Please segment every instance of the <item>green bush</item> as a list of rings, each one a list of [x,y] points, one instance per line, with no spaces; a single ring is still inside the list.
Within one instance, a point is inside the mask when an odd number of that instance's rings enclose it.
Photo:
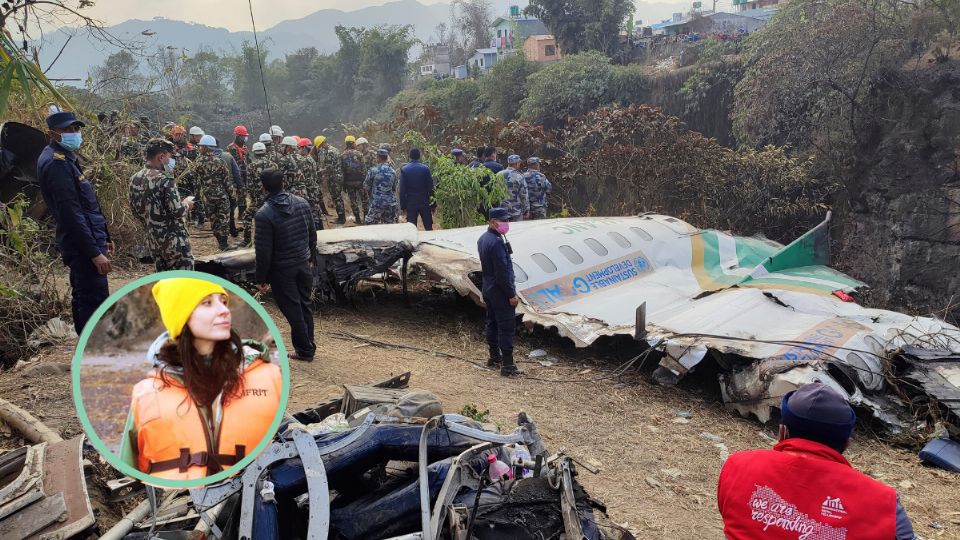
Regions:
[[[486,112],[492,116],[507,120],[516,118],[522,101],[528,96],[527,78],[541,69],[541,64],[527,60],[523,55],[519,54],[502,59],[484,76],[480,80],[482,99],[486,107]]]
[[[522,102],[519,111],[519,119],[535,124],[542,124],[549,128],[561,126],[568,117],[583,115],[605,102],[608,96],[611,68],[608,58],[596,51],[567,57],[560,61],[547,66],[527,79],[528,95]]]

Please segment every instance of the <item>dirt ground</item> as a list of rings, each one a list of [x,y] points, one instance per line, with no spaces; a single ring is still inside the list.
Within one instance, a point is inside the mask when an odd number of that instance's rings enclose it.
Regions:
[[[647,382],[651,365],[615,380],[604,375],[634,353],[629,342],[610,341],[582,350],[544,331],[526,332],[515,340],[525,379],[505,379],[482,367],[485,351],[482,311],[470,303],[422,282],[413,288],[410,307],[406,307],[395,283],[385,292],[380,282],[368,283],[354,307],[320,306],[316,326],[319,355],[313,363],[291,362],[290,411],[297,411],[331,395],[341,394],[344,383],[369,383],[411,370],[411,387],[432,391],[441,398],[447,411],[458,412],[468,403],[490,411],[490,419],[510,431],[520,410],[532,414],[550,451],[565,448],[573,455],[603,469],[596,477],[580,467],[580,478],[591,494],[607,503],[611,518],[643,539],[665,538],[722,539],[722,525],[716,509],[716,481],[725,453],[772,446],[775,429],[726,411],[720,403],[715,382],[708,376],[695,377],[678,387],[660,387]],[[920,537],[960,540],[960,476],[920,465],[915,453],[890,446],[866,431],[860,431],[846,456],[856,468],[898,489]],[[25,408],[67,437],[81,433],[71,401],[69,370],[72,346],[67,345],[41,350],[27,367],[0,373],[0,395]],[[457,359],[410,350],[373,346],[350,335],[462,357]],[[145,266],[111,275],[112,290],[150,270]],[[289,328],[268,295],[263,302],[289,344]],[[544,366],[527,358],[530,350],[546,349],[554,365]],[[194,239],[196,253],[209,253],[213,240],[204,234]],[[0,451],[17,446],[16,436],[0,436]]]

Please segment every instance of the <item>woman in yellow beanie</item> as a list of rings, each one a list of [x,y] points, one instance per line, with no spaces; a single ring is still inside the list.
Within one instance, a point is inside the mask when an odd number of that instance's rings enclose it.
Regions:
[[[228,293],[220,285],[200,279],[173,278],[157,281],[152,290],[166,330],[150,347],[147,358],[153,362],[154,369],[134,387],[130,413],[121,443],[121,459],[144,473],[164,479],[185,480],[203,478],[229,468],[253,450],[267,434],[279,406],[283,387],[280,367],[270,361],[265,344],[242,339],[232,328]]]

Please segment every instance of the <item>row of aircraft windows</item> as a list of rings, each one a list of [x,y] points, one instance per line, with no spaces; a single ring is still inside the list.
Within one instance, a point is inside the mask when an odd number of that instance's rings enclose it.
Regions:
[[[558,269],[555,263],[546,255],[542,253],[534,253],[530,257],[545,273],[555,273]],[[560,245],[557,250],[572,264],[578,265],[584,262],[583,257],[571,245]],[[607,256],[609,251],[603,244],[594,238],[586,238],[583,243],[599,256]],[[616,244],[625,249],[633,246],[630,240],[618,232],[608,232],[607,234]],[[654,237],[640,227],[631,227],[632,232],[644,241],[652,241]],[[518,264],[514,263],[514,269],[517,282],[522,283],[528,281],[528,276]]]

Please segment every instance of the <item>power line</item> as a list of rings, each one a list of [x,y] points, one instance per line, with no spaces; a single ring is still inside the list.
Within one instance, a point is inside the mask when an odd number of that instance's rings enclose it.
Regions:
[[[260,72],[260,76],[262,85],[267,116],[269,125],[273,125],[271,116],[268,96],[264,71],[263,67],[261,50],[259,44],[252,5],[252,0],[248,0],[248,4],[257,54],[257,58]]]

